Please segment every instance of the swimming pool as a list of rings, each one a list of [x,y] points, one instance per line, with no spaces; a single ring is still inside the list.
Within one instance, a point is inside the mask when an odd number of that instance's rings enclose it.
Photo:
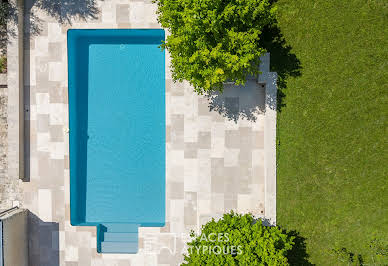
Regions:
[[[164,39],[164,30],[154,29],[145,30],[131,29],[123,30],[119,29],[105,30],[68,30],[68,72],[70,171],[70,218],[72,226],[97,226],[97,251],[105,253],[136,253],[138,249],[138,226],[164,226],[165,222],[165,56],[163,51],[158,47]]]

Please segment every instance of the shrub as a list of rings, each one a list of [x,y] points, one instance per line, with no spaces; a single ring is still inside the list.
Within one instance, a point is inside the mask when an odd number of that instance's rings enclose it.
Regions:
[[[6,56],[0,56],[0,73],[6,73],[7,71],[7,60]]]
[[[202,227],[202,231],[200,235],[195,235],[193,231],[191,234],[192,240],[188,244],[188,254],[184,255],[185,262],[181,265],[281,265],[288,265],[287,255],[288,251],[292,250],[294,243],[294,237],[287,234],[277,227],[264,226],[260,220],[256,221],[251,214],[242,215],[231,212],[222,216],[224,217],[217,221],[213,219]]]
[[[6,27],[7,21],[9,19],[8,14],[9,16],[9,10],[10,6],[8,2],[3,0],[1,1],[0,2],[0,27]]]
[[[222,83],[227,80],[240,84],[245,84],[247,74],[258,74],[259,57],[267,51],[259,45],[261,31],[263,27],[273,22],[275,10],[267,0],[154,0],[158,5],[158,20],[164,28],[168,28],[170,34],[161,47],[170,51],[171,57],[172,78],[176,81],[188,80],[198,93],[215,89],[222,90]]]

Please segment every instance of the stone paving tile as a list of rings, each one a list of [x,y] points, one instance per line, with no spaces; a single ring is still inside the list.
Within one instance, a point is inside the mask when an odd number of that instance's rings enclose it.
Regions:
[[[198,144],[194,142],[185,142],[184,155],[185,158],[197,158],[198,150]]]
[[[23,184],[23,206],[29,209],[37,218],[31,240],[34,244],[30,257],[32,265],[126,265],[176,265],[183,261],[182,253],[190,229],[198,231],[201,226],[213,217],[218,218],[228,210],[249,211],[257,215],[265,215],[264,138],[264,114],[259,112],[252,114],[256,121],[245,119],[237,115],[253,105],[264,105],[264,92],[258,88],[255,82],[249,83],[245,89],[250,90],[255,97],[240,96],[236,88],[226,88],[224,95],[217,98],[222,105],[219,109],[215,108],[217,103],[210,97],[196,95],[186,82],[176,83],[171,80],[171,71],[166,68],[166,226],[162,228],[141,228],[139,235],[139,254],[96,254],[96,227],[72,227],[70,223],[68,134],[66,130],[68,123],[66,32],[68,28],[158,28],[155,12],[156,8],[151,0],[133,0],[129,1],[113,0],[111,1],[97,1],[96,5],[99,11],[97,18],[84,21],[72,19],[72,25],[60,24],[56,19],[34,7],[35,14],[40,14],[42,32],[38,35],[32,36],[27,51],[30,75],[26,83],[30,96],[30,181]],[[169,54],[166,58],[169,67]]]

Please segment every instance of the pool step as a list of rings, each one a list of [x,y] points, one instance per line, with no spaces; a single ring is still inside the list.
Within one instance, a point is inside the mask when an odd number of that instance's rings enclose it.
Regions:
[[[136,233],[119,233],[113,232],[115,233],[109,232],[105,232],[104,235],[104,242],[137,242],[138,240],[138,234]]]
[[[103,241],[102,243],[101,241],[101,252],[104,253],[119,253],[136,254],[138,251],[138,242],[107,242]]]
[[[137,233],[138,231],[139,224],[132,224],[114,223],[105,223],[101,225],[106,228],[106,232],[130,232]]]
[[[101,236],[99,244],[101,253],[123,253],[134,254],[138,252],[138,229],[139,225],[137,224],[104,223],[100,225],[101,231]]]

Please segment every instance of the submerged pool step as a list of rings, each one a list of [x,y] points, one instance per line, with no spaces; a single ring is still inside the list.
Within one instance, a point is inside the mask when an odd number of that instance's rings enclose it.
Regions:
[[[104,242],[138,242],[138,234],[136,233],[130,233],[112,232],[105,232],[104,235]]]
[[[101,225],[106,228],[106,232],[118,232],[133,233],[137,233],[138,231],[138,227],[141,226],[137,224],[133,224],[115,223],[105,223]]]
[[[98,243],[98,248],[99,252],[104,253],[123,253],[134,254],[138,252],[138,229],[139,225],[137,224],[110,223],[105,223],[100,225],[100,237]]]
[[[104,253],[123,253],[134,254],[138,252],[138,242],[107,242],[103,241],[102,243],[101,241],[101,252]]]

